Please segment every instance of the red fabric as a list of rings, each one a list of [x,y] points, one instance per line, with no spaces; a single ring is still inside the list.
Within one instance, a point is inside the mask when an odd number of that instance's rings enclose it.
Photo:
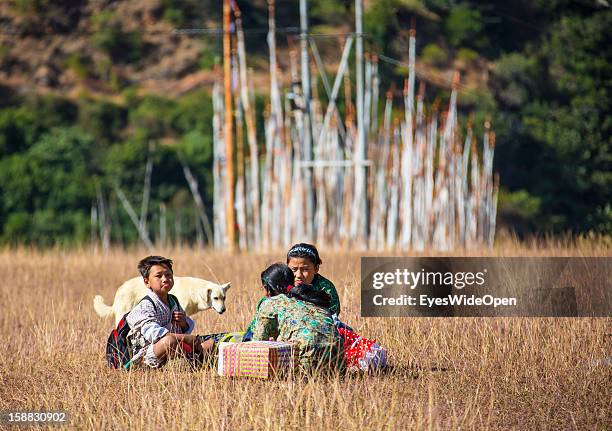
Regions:
[[[346,328],[339,328],[338,331],[344,339],[345,356],[347,368],[358,367],[358,360],[366,355],[365,354],[371,350],[371,347],[377,340],[372,340],[361,337],[356,333]]]
[[[193,350],[191,346],[185,342],[181,342],[181,346],[182,350],[186,353],[192,353]]]

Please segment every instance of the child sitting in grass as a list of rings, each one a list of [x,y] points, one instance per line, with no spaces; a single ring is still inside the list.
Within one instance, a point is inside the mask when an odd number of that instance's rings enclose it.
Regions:
[[[299,243],[292,246],[287,253],[287,264],[294,274],[296,287],[302,283],[310,285],[313,290],[326,293],[330,298],[329,304],[326,308],[335,320],[340,315],[340,306],[339,297],[335,287],[331,281],[319,274],[319,268],[322,263],[318,251],[314,245],[303,243]],[[255,319],[249,325],[243,337],[243,341],[251,340]],[[261,306],[262,302],[266,300],[266,297],[262,297],[257,305],[256,310]]]
[[[338,317],[340,313],[340,303],[338,294],[333,283],[319,273],[319,268],[322,263],[318,251],[314,245],[303,243],[292,245],[287,255],[287,264],[294,274],[295,278],[295,284],[299,285],[303,283],[311,285],[315,291],[321,291],[327,293],[330,297],[330,304],[328,309],[332,315]]]
[[[343,341],[329,312],[330,298],[328,294],[302,282],[298,285],[291,269],[286,264],[278,263],[270,266],[261,275],[262,286],[267,299],[261,304],[255,316],[253,328],[253,340],[293,342],[297,345],[300,370],[307,375],[317,372],[343,372],[345,368]]]
[[[195,357],[202,357],[214,347],[214,340],[208,340],[202,344],[197,336],[191,334],[196,324],[186,314],[174,296],[168,295],[174,284],[171,260],[160,256],[149,256],[139,262],[138,268],[146,285],[150,290],[147,296],[149,300],[142,300],[127,314],[127,322],[130,328],[127,338],[132,347],[133,353],[131,365],[142,364],[152,368],[158,368],[164,365],[169,358],[188,353],[193,353]]]

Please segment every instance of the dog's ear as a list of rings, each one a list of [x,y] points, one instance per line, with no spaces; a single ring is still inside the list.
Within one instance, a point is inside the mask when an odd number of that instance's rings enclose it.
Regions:
[[[212,289],[208,288],[207,290],[206,288],[206,303],[208,307],[211,307],[212,305],[211,295],[212,293]]]
[[[226,283],[222,285],[221,286],[222,289],[224,293],[231,287],[231,282],[227,282],[229,283]]]

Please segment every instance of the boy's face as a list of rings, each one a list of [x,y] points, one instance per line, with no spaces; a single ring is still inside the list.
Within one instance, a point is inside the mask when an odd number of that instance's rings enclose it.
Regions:
[[[149,277],[144,279],[146,286],[153,290],[157,295],[166,294],[171,290],[174,284],[173,274],[171,270],[164,265],[153,265],[150,270]]]
[[[288,265],[294,274],[295,278],[295,285],[298,285],[302,283],[311,284],[315,276],[318,271],[318,265],[315,265],[310,259],[301,257],[293,257],[289,259]]]

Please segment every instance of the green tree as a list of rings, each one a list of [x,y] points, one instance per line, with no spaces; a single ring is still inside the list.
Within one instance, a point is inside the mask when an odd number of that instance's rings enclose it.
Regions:
[[[497,162],[502,172],[502,182],[514,189],[524,189],[541,200],[538,229],[556,231],[568,229],[579,231],[591,229],[610,232],[612,225],[612,215],[610,205],[612,201],[612,117],[610,112],[612,83],[612,55],[607,47],[611,44],[608,30],[612,25],[612,13],[605,11],[586,17],[574,14],[561,18],[551,29],[549,36],[543,37],[530,58],[513,56],[512,67],[503,68],[500,79],[502,91],[498,92],[500,107],[508,111],[502,119],[503,132],[500,136]],[[500,62],[508,64],[509,56]]]
[[[482,48],[486,40],[480,35],[483,28],[481,12],[466,5],[461,5],[452,8],[445,21],[445,27],[448,40],[452,46],[457,48],[463,46]]]
[[[26,152],[2,159],[0,163],[0,192],[3,202],[0,219],[5,221],[2,232],[3,242],[13,242],[17,239],[25,239],[32,244],[47,245],[64,241],[83,242],[89,229],[88,216],[92,199],[94,195],[91,177],[91,152],[93,147],[91,138],[79,129],[73,128],[55,128],[45,134]]]
[[[78,123],[81,128],[88,131],[96,140],[101,141],[108,144],[119,139],[121,131],[126,127],[128,111],[125,108],[117,104],[106,101],[93,101],[87,98],[83,98],[79,102]]]
[[[136,107],[129,112],[129,120],[130,126],[134,128],[134,137],[140,140],[157,139],[173,135],[172,121],[176,107],[176,102],[170,99],[151,95],[145,97],[138,103]]]
[[[53,127],[66,125],[74,122],[77,114],[77,108],[73,103],[65,99],[49,96],[39,97],[33,96],[23,101],[21,106],[7,108],[0,110],[0,156],[26,150],[34,144],[41,135]]]

